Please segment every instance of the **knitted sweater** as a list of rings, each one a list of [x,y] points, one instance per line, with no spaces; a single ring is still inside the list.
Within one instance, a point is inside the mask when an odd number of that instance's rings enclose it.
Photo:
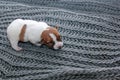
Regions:
[[[0,80],[120,80],[120,0],[0,0]],[[13,20],[18,19],[16,18],[29,19],[30,19],[38,21],[44,21],[50,25],[55,27],[55,25],[59,26],[59,31],[62,37],[62,39],[64,43],[64,47],[60,50],[54,50],[47,48],[49,47],[43,46],[39,47],[31,44],[30,42],[24,43],[20,42],[19,44],[24,50],[18,52],[13,50],[7,37],[6,30],[8,26]]]

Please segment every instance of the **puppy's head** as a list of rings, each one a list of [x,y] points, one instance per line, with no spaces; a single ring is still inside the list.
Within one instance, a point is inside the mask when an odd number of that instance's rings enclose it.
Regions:
[[[41,39],[42,37],[41,43],[46,45],[50,48],[57,49],[61,49],[63,47],[63,43],[61,39],[61,37],[57,29],[57,28],[50,27],[48,28],[42,32]]]

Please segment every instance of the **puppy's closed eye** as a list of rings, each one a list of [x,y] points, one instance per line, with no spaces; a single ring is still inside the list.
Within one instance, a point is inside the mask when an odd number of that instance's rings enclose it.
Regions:
[[[54,44],[54,42],[47,42],[47,44]]]

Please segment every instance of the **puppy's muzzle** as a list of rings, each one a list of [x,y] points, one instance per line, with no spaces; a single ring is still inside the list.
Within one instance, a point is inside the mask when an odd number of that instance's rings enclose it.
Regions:
[[[61,49],[63,46],[63,42],[58,42],[52,47],[55,49]]]

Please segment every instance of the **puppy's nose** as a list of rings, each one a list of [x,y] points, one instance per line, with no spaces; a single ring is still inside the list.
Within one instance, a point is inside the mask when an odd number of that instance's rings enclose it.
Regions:
[[[61,46],[57,47],[60,49],[63,47]]]

